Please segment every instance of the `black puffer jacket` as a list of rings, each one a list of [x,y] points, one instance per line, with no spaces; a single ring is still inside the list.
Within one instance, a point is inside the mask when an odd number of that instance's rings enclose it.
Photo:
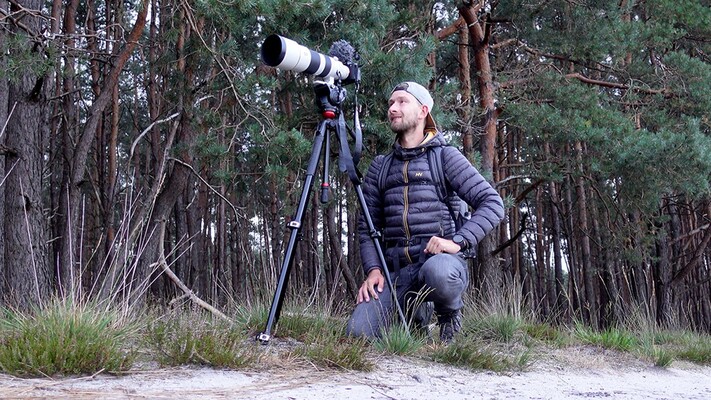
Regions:
[[[450,212],[446,204],[440,200],[433,182],[428,164],[427,149],[433,146],[443,146],[443,167],[445,176],[452,189],[473,208],[471,219],[459,229],[459,233],[469,242],[469,247],[475,249],[480,240],[504,218],[503,201],[497,192],[455,147],[447,146],[443,135],[439,133],[420,147],[404,149],[396,142],[393,147],[394,156],[385,180],[383,194],[378,191],[378,176],[384,160],[384,155],[376,157],[367,172],[363,186],[363,192],[375,228],[383,232],[384,246],[387,254],[392,254],[400,260],[399,264],[403,267],[420,259],[420,254],[430,237],[435,236],[450,238],[455,234]],[[361,215],[359,230],[361,255],[366,276],[370,270],[381,266],[364,220]]]

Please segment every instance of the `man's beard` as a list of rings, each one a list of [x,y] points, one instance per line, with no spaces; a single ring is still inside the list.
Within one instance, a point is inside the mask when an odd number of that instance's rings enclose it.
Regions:
[[[417,126],[417,120],[414,118],[410,119],[403,116],[398,119],[398,121],[394,122],[391,119],[390,124],[391,130],[395,133],[399,135],[407,132],[413,129]]]

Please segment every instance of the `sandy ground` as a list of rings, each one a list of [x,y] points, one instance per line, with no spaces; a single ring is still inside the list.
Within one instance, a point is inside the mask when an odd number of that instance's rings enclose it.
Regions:
[[[471,371],[417,359],[394,357],[383,358],[373,372],[343,372],[320,369],[312,365],[301,364],[251,371],[228,371],[203,368],[184,368],[129,372],[123,376],[100,375],[93,377],[54,379],[22,379],[0,375],[0,399],[38,399],[55,398],[78,399],[226,399],[291,400],[428,399],[447,400],[470,399],[615,399],[711,399],[711,367],[702,367],[688,363],[676,362],[667,368],[659,368],[627,355],[599,349],[582,347],[553,351],[524,371],[503,374]]]

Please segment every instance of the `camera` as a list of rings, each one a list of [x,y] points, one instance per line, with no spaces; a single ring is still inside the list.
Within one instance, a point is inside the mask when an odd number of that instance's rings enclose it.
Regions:
[[[359,79],[356,61],[358,57],[351,45],[341,39],[332,45],[328,56],[310,49],[290,39],[274,34],[266,38],[261,47],[261,58],[266,65],[288,71],[301,72],[323,78],[331,78],[348,83]]]

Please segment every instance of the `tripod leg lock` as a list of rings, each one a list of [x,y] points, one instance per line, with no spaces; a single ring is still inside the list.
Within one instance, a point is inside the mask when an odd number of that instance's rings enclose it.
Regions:
[[[301,226],[301,222],[297,221],[291,221],[287,224],[287,228],[288,227],[292,229],[299,229]]]

